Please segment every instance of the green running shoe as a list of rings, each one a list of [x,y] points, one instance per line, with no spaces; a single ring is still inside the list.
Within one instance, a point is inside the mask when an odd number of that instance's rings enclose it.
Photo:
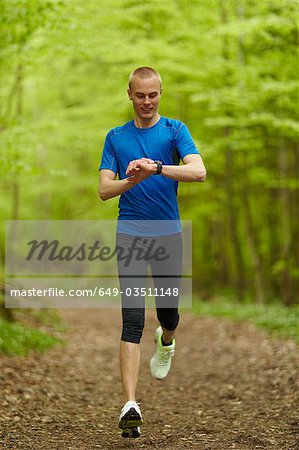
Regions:
[[[161,327],[158,327],[155,332],[156,352],[151,359],[150,364],[150,371],[153,378],[159,379],[163,379],[168,375],[171,365],[172,358],[175,352],[175,339],[173,339],[172,344],[168,346],[162,346],[162,337],[163,331]]]

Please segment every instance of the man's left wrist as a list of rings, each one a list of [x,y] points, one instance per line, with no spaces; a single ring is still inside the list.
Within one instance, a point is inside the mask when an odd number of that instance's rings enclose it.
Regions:
[[[158,160],[154,161],[154,162],[156,166],[156,170],[155,173],[156,175],[160,175],[162,171],[163,165],[162,161],[159,161]]]

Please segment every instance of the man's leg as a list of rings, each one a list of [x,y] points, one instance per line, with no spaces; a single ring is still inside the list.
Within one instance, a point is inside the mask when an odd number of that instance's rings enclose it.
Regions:
[[[127,267],[125,260],[118,258],[118,266],[120,285],[120,289],[122,292],[122,331],[119,354],[121,376],[123,395],[125,403],[121,411],[119,422],[119,426],[122,430],[122,436],[135,438],[140,436],[140,426],[142,423],[142,418],[140,408],[136,401],[136,390],[138,379],[140,360],[140,342],[144,326],[145,308],[144,301],[144,297],[139,295],[135,296],[136,290],[144,287],[147,269],[147,263],[144,261],[140,262],[135,260],[134,256]],[[131,248],[135,236],[122,235],[117,235],[117,245],[127,251]]]
[[[157,317],[163,330],[162,339],[163,343],[167,344],[171,343],[172,340],[179,322],[179,315],[178,311],[180,286],[181,282],[182,262],[182,235],[179,233],[174,235],[166,236],[159,238],[159,245],[165,248],[166,252],[170,257],[164,261],[154,261],[152,265],[153,274],[158,276],[154,278],[154,283],[158,293],[165,293],[169,290],[171,295],[162,296],[156,298],[156,305]]]
[[[161,325],[161,327],[163,331],[162,337],[163,343],[167,344],[171,343],[174,337],[175,333],[175,329],[173,330],[168,330]]]
[[[123,390],[124,404],[119,417],[119,426],[122,430],[122,437],[128,437],[135,438],[140,436],[140,427],[142,423],[142,417],[139,405],[136,402],[136,388],[138,380],[140,357],[140,341],[144,325],[144,308],[122,308],[123,320],[123,327],[120,345],[120,350],[119,355],[122,386]]]
[[[140,436],[140,427],[142,423],[142,417],[139,405],[137,404],[135,395],[139,372],[140,356],[140,341],[144,325],[144,308],[122,308],[123,320],[123,327],[119,353],[120,361],[121,378],[123,391],[124,405],[121,411],[119,419],[119,426],[122,430],[122,436],[135,438]]]
[[[129,342],[121,341],[120,344],[120,350],[119,354],[122,385],[124,401],[125,403],[130,400],[136,401],[135,395],[138,378],[139,369],[140,361],[140,344],[137,344]]]
[[[150,364],[151,373],[154,378],[161,379],[166,378],[171,366],[171,360],[174,354],[175,348],[174,334],[179,322],[179,317],[178,308],[179,304],[180,280],[182,268],[182,237],[179,233],[175,235],[165,236],[159,238],[158,244],[165,248],[168,258],[163,261],[153,261],[151,265],[155,287],[157,288],[156,305],[157,316],[160,326],[155,332],[156,352],[152,358]]]
[[[119,354],[123,396],[126,403],[128,400],[136,401],[135,395],[138,379],[140,360],[140,341],[144,325],[144,308],[123,308],[122,312],[123,320],[123,328]]]

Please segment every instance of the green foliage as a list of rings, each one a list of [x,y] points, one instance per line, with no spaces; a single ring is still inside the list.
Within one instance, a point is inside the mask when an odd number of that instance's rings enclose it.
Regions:
[[[28,352],[33,351],[42,352],[55,345],[62,342],[61,339],[43,332],[36,328],[31,328],[20,323],[12,323],[5,320],[0,317],[0,353],[4,353],[10,355],[17,354],[25,356]]]
[[[260,1],[256,0],[197,1],[175,0],[160,1],[118,0],[75,0],[71,2],[36,0],[1,0],[2,23],[0,28],[1,48],[0,130],[1,134],[0,155],[1,189],[5,196],[0,208],[2,219],[112,219],[117,217],[117,198],[102,204],[97,197],[98,167],[105,135],[109,129],[132,118],[132,109],[126,93],[128,74],[139,65],[152,65],[162,74],[163,92],[160,112],[164,115],[180,119],[187,123],[204,158],[208,173],[206,182],[202,184],[181,183],[179,193],[181,218],[193,220],[193,260],[194,288],[198,293],[217,292],[232,288],[239,300],[249,297],[263,303],[274,297],[286,304],[296,303],[299,289],[298,256],[294,243],[299,232],[297,219],[299,215],[298,190],[298,87],[296,69],[297,35],[297,13],[296,2],[289,0]],[[4,224],[0,229],[0,256],[2,267],[4,262]]]
[[[250,303],[246,303],[240,304],[227,298],[223,298],[215,301],[211,301],[207,302],[196,299],[193,304],[193,311],[202,316],[211,316],[228,318],[235,321],[249,321],[259,327],[267,330],[271,332],[273,336],[277,337],[290,338],[299,343],[299,309],[298,305],[288,308],[284,307],[277,303],[273,303],[266,306],[264,305],[257,305]]]

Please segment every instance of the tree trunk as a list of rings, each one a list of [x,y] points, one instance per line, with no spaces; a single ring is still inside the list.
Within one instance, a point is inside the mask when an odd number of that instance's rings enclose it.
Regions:
[[[16,88],[17,97],[16,98],[16,116],[18,120],[22,120],[21,119],[23,112],[23,63],[19,62],[17,71]],[[19,198],[20,194],[19,187],[19,178],[15,175],[12,185],[12,220],[18,220],[19,216],[19,203],[20,205]]]
[[[262,263],[257,249],[256,238],[256,233],[254,227],[251,211],[250,200],[248,193],[250,191],[248,178],[245,169],[242,175],[241,184],[242,182],[241,190],[242,206],[243,204],[245,219],[245,231],[247,235],[247,240],[253,266],[254,270],[254,289],[256,301],[259,303],[263,303],[265,298],[264,291],[264,285],[262,269]],[[245,66],[245,58],[243,46],[243,37],[241,33],[238,36],[238,57],[240,65],[243,69]],[[244,6],[242,0],[238,0],[236,4],[237,17],[241,22],[244,18]],[[240,84],[240,91],[244,88],[241,80]],[[245,165],[245,167],[249,167],[249,165]]]
[[[241,245],[239,237],[237,230],[237,224],[238,218],[236,213],[236,209],[234,205],[234,199],[233,176],[233,157],[232,150],[228,144],[226,151],[226,183],[227,205],[227,214],[232,246],[234,255],[236,272],[236,279],[234,282],[236,289],[238,301],[242,300],[244,292],[244,282],[245,278],[244,273],[244,267],[242,255],[241,250]],[[225,132],[227,140],[228,140],[230,133],[229,129],[226,127]]]
[[[227,209],[228,221],[234,258],[236,273],[236,279],[233,281],[235,286],[238,300],[241,301],[244,293],[244,265],[241,250],[241,246],[237,228],[237,223],[238,219],[234,202],[234,193],[233,180],[234,174],[233,170],[234,164],[233,153],[229,144],[227,144],[226,151],[226,181]],[[221,23],[226,24],[227,22],[227,14],[224,2],[220,0]],[[224,59],[229,60],[228,44],[226,36],[223,40],[223,49],[222,51]],[[230,132],[229,127],[225,127],[224,132],[226,141],[229,142]],[[229,116],[231,112],[227,109],[226,114]],[[225,79],[229,79],[228,75]]]
[[[283,303],[287,306],[291,305],[292,290],[290,268],[290,246],[291,242],[290,239],[291,235],[290,216],[290,202],[289,189],[285,184],[288,178],[288,151],[285,144],[285,140],[281,138],[279,146],[279,168],[280,178],[282,182],[282,186],[280,189],[281,215],[281,255],[280,255],[283,265],[281,283],[281,294]]]
[[[254,273],[254,286],[255,298],[257,303],[263,303],[265,299],[264,290],[264,284],[263,277],[262,264],[261,259],[257,250],[256,238],[251,211],[251,207],[249,198],[248,193],[248,186],[243,185],[242,192],[242,197],[243,209],[245,217],[245,226],[249,251],[251,257]],[[244,172],[244,177],[243,181],[246,181],[246,176]]]

